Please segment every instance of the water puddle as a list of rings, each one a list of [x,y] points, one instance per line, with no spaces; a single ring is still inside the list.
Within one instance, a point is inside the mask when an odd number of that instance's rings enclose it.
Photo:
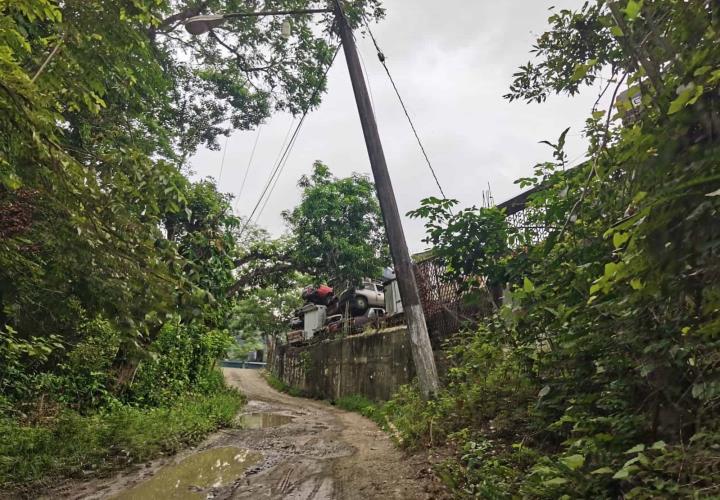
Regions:
[[[293,418],[288,416],[271,413],[253,413],[244,415],[239,418],[239,424],[242,429],[261,429],[281,426],[291,422]]]
[[[190,456],[176,465],[170,465],[163,468],[152,478],[124,492],[115,498],[119,500],[171,499],[192,500],[205,498],[204,489],[230,484],[249,468],[262,460],[262,454],[235,447],[221,447],[204,451]]]

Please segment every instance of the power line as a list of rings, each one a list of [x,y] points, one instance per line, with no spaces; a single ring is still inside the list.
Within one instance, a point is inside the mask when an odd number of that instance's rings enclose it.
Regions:
[[[274,180],[271,175],[269,180],[272,184],[262,207],[255,220],[257,223],[269,200],[274,190],[287,163],[290,154],[295,144],[297,137],[298,137],[305,119],[307,115],[305,113],[302,117],[295,130],[281,157],[276,169],[276,176],[274,173]]]
[[[374,45],[377,51],[378,58],[386,72],[394,90],[417,141],[428,166],[432,174],[438,188],[444,199],[447,199],[427,153],[423,145],[421,140],[395,82],[386,63],[386,58],[372,32],[368,23],[363,15],[363,21]]]
[[[287,157],[294,142],[294,140],[297,136],[305,120],[306,114],[304,114],[298,123],[293,133],[290,141],[283,152],[280,160],[275,166],[258,200],[240,233],[241,237],[246,227],[252,220],[260,204],[262,203],[265,196],[273,183],[279,176],[282,172],[282,168],[284,164],[283,160]]]
[[[367,85],[373,112],[374,115],[376,106],[375,105],[373,92],[372,87],[370,82],[369,73],[367,70],[364,59],[360,50],[358,50],[358,55],[361,62],[362,67]],[[356,41],[357,43],[357,38]]]
[[[304,122],[308,114],[311,104],[317,96],[320,91],[320,86],[315,88],[304,110],[300,120],[295,129],[290,140],[281,156],[281,159],[275,167],[250,215],[247,219],[237,238],[241,237],[252,219],[274,180],[276,175],[279,176],[286,162],[283,162],[288,156]],[[329,71],[333,64],[339,52],[341,45],[338,44],[331,60],[324,72],[323,80],[325,80]]]
[[[276,157],[272,164],[273,166],[277,165],[281,158],[284,150],[286,147],[294,127],[296,125],[296,121],[294,117],[291,120]],[[271,167],[271,169],[275,167]]]
[[[272,196],[280,178],[279,174],[275,179],[267,197],[266,196],[265,201],[258,214],[256,218],[256,224],[260,219],[269,201]],[[290,146],[290,152],[294,147],[294,145],[299,135],[295,135]],[[285,158],[282,166],[280,170],[281,173],[284,169],[289,157],[289,153]]]
[[[281,160],[283,156],[284,151],[289,142],[288,142],[295,123],[295,119],[293,118],[290,123],[289,127],[285,136],[281,144],[280,151],[279,149],[278,154],[272,166],[277,166]],[[269,200],[272,195],[280,177],[278,174],[275,179],[267,197],[266,198],[255,219],[257,223],[264,212]],[[284,166],[281,167],[281,171],[284,170]],[[274,167],[271,167],[271,171],[272,171]]]
[[[235,206],[235,210],[236,210],[242,195],[244,188],[255,154],[258,143],[262,129],[261,124],[258,128],[256,136],[243,178],[239,191],[237,195]]]
[[[220,169],[217,182],[219,187],[221,179],[225,161],[228,143],[229,142],[230,134],[228,134],[224,145],[223,152]]]

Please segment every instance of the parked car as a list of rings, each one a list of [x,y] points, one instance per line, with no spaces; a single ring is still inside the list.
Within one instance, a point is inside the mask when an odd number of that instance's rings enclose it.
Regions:
[[[372,281],[364,282],[355,289],[355,305],[360,309],[366,309],[369,307],[374,307],[383,308],[385,303],[384,300],[384,289],[381,283]]]
[[[345,303],[349,302],[355,314],[363,314],[371,307],[375,307],[384,308],[385,303],[383,287],[381,283],[376,281],[366,280],[356,287],[347,289],[340,295],[339,299],[340,311]]]
[[[334,314],[336,315],[329,316],[326,321],[327,327],[329,333],[334,333],[340,331],[342,328],[342,324],[343,316],[340,314]]]
[[[371,324],[375,326],[375,327],[379,327],[380,319],[384,317],[386,313],[384,309],[376,307],[370,307],[362,316],[358,316],[353,319],[353,330],[360,331],[368,325]]]

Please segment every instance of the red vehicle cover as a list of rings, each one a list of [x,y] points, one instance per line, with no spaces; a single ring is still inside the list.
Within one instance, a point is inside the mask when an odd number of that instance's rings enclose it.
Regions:
[[[317,296],[322,298],[333,293],[333,288],[332,288],[324,284],[317,287],[316,292]]]
[[[314,286],[308,286],[303,290],[302,295],[302,299],[315,303],[323,303],[327,305],[327,299],[333,295],[333,288],[332,288],[324,284],[316,287]]]

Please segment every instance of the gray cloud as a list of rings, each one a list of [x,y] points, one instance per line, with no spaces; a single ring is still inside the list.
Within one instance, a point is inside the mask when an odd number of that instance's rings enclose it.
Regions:
[[[488,182],[497,203],[521,191],[512,181],[531,172],[533,164],[550,158],[550,150],[537,141],[556,138],[565,127],[572,127],[568,141],[569,158],[579,160],[585,148],[579,134],[597,93],[591,89],[575,98],[556,97],[543,104],[509,103],[502,98],[517,67],[529,60],[534,34],[544,31],[549,7],[578,7],[581,1],[550,1],[538,0],[495,1],[448,0],[444,1],[387,0],[387,19],[373,28],[447,195],[466,205],[479,205]],[[299,195],[296,183],[300,175],[309,171],[314,160],[324,160],[338,177],[370,169],[344,58],[340,54],[329,74],[329,90],[320,108],[310,114],[286,167],[259,223],[278,236],[285,229],[279,212],[298,203]],[[359,39],[360,50],[366,65],[378,123],[401,213],[416,208],[423,197],[437,194],[436,187],[369,39]],[[262,129],[256,155],[242,196],[237,201],[238,214],[248,215],[260,195],[292,118],[276,114]],[[229,141],[219,189],[237,194],[257,132],[235,133]],[[198,177],[219,176],[222,153],[203,150],[194,157],[191,164]],[[411,251],[422,250],[424,233],[421,221],[404,219],[404,227]]]

